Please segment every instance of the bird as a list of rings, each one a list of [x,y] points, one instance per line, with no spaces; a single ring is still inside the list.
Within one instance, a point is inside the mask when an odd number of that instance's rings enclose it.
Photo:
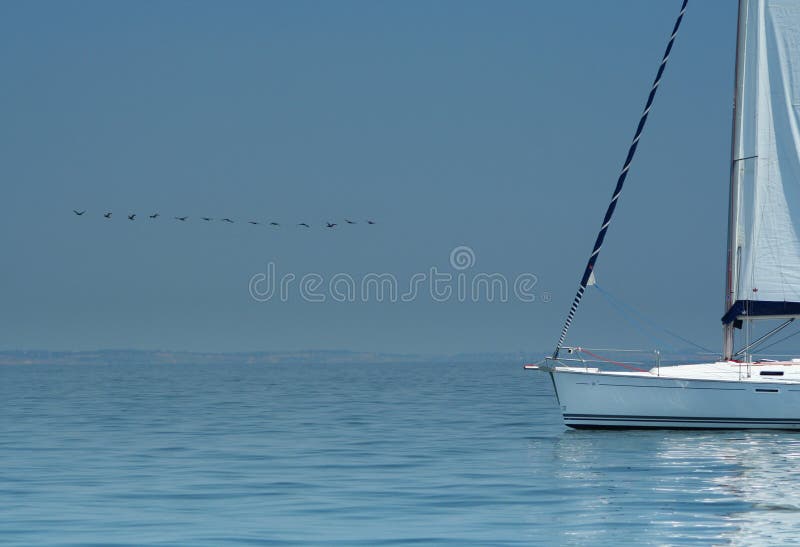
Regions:
[[[188,216],[179,217],[177,216],[176,215],[175,219],[181,221],[186,221],[188,218]]]
[[[201,217],[203,221],[212,221],[213,219],[214,218],[208,217]]]
[[[221,220],[221,221],[229,223],[233,223],[234,221],[228,218],[224,218],[222,219]]]
[[[376,224],[374,220],[367,220],[367,223],[371,225],[372,225]]]
[[[129,214],[128,217],[129,220],[134,221],[136,217],[136,214]]]
[[[73,210],[73,211],[77,216],[81,216],[87,211],[85,210],[80,211],[76,210]]]
[[[310,228],[310,225],[304,222],[300,222],[302,223],[298,223],[298,226],[303,226],[307,228]]]
[[[249,224],[255,225],[259,225],[260,223],[261,222],[253,221],[248,221]]]
[[[333,228],[338,225],[335,223],[327,222],[326,225],[327,228]]]
[[[155,214],[149,215],[149,218],[153,219],[157,219],[160,215],[159,213],[153,213]]]
[[[112,212],[105,212],[103,216],[107,219],[111,219],[112,215]]]
[[[350,219],[345,219],[345,221],[346,223],[351,225],[356,224],[357,224],[357,222],[349,220]]]
[[[272,221],[272,222],[268,223],[272,226],[279,226],[281,225],[277,222]]]

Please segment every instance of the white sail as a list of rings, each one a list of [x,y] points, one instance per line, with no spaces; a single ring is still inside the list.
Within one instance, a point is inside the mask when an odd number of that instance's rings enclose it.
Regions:
[[[724,319],[729,322],[743,315],[755,316],[800,315],[800,0],[747,0],[744,16],[744,37],[740,36],[739,53],[742,59],[736,115],[736,132],[734,136],[734,188],[736,192],[735,253],[733,260],[733,305]]]

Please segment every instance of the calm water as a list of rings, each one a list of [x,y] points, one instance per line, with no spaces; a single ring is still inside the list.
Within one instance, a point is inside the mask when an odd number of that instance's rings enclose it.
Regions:
[[[777,544],[800,537],[800,435],[780,432],[594,432],[564,430],[545,376],[511,365],[353,365],[337,366],[41,366],[0,367],[0,543],[17,544],[349,544],[609,544]]]

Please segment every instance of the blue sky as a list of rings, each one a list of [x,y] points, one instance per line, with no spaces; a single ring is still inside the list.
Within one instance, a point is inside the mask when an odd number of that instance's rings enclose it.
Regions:
[[[676,1],[574,2],[371,2],[7,2],[0,4],[0,134],[3,213],[0,217],[0,349],[159,348],[216,351],[324,348],[398,352],[525,351],[551,348],[557,338],[680,4]],[[603,287],[658,321],[707,346],[719,347],[722,306],[736,1],[691,3],[596,273]],[[460,244],[471,247],[477,260],[468,273],[497,272],[511,279],[525,272],[537,275],[536,302],[436,302],[425,296],[410,302],[254,301],[248,289],[249,280],[273,262],[279,272],[320,275],[390,273],[403,283],[432,267],[451,272],[449,253]],[[585,299],[568,340],[586,345],[652,346],[652,342],[632,329],[593,291]],[[341,220],[348,216],[361,224],[303,231],[287,225]],[[280,230],[242,225],[250,219],[281,221]],[[124,213],[165,215],[156,222],[124,220]],[[236,225],[199,222],[202,215],[236,218]],[[190,215],[186,224],[171,220],[174,215]],[[73,208],[89,211],[76,218]]]

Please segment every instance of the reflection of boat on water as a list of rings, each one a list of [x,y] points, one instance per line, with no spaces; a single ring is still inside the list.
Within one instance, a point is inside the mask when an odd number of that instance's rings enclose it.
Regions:
[[[752,355],[759,345],[800,316],[800,0],[740,0],[737,40],[735,100],[731,170],[727,273],[726,277],[723,358],[713,363],[660,366],[644,370],[607,371],[589,367],[562,353],[580,349],[562,345],[585,290],[594,283],[595,266],[686,6],[684,2],[635,136],[553,356],[542,364],[526,367],[546,371],[552,379],[566,425],[577,428],[620,427],[715,428],[761,428],[800,429],[800,360],[756,361]],[[783,322],[752,343],[753,323],[764,320]],[[737,329],[744,329],[744,348],[734,351],[734,336]]]
[[[641,430],[622,435],[613,431],[570,431],[562,433],[553,443],[531,454],[531,459],[536,462],[537,478],[546,472],[553,480],[543,485],[554,490],[553,500],[536,508],[536,514],[547,519],[557,538],[553,543],[578,545],[619,544],[621,536],[631,538],[629,542],[659,545],[693,544],[706,545],[786,545],[795,542],[800,524],[800,493],[796,488],[800,475],[800,437],[782,432],[756,431],[734,432]]]
[[[729,498],[730,511],[723,515],[723,522],[727,524],[721,536],[728,543],[746,545],[782,545],[795,543],[800,525],[800,493],[795,486],[800,478],[800,439],[792,435],[762,432],[752,432],[733,438],[709,434],[700,439],[689,436],[679,443],[674,439],[654,455],[659,462],[690,462],[694,459],[700,459],[698,472],[711,476],[704,489],[714,496],[718,504]]]

